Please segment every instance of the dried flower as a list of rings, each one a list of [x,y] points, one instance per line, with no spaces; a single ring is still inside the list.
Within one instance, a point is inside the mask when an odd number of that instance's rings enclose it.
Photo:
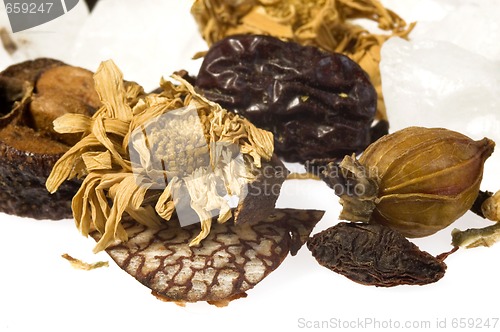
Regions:
[[[346,157],[338,167],[333,167],[328,171],[336,170],[338,174],[324,174],[332,187],[337,187],[343,208],[340,218],[345,220],[372,222],[386,225],[400,232],[407,237],[421,237],[430,235],[446,227],[470,209],[478,195],[485,161],[493,152],[494,142],[486,138],[477,142],[457,132],[438,128],[431,129],[416,127],[410,127],[383,137],[368,147],[358,161],[353,157]]]
[[[55,130],[61,133],[81,133],[83,138],[56,163],[46,184],[48,190],[54,193],[64,180],[77,177],[84,178],[82,186],[73,199],[72,207],[77,226],[85,236],[95,229],[102,235],[94,250],[100,251],[117,241],[126,241],[128,236],[121,223],[123,214],[127,214],[146,227],[158,228],[162,221],[170,219],[175,210],[180,213],[177,203],[183,204],[180,197],[190,197],[188,204],[201,222],[201,233],[189,243],[195,245],[208,235],[214,212],[219,215],[218,222],[226,222],[232,215],[225,195],[237,195],[241,200],[243,188],[258,176],[256,171],[271,159],[273,152],[273,138],[271,133],[258,129],[246,120],[228,112],[194,92],[192,86],[180,78],[174,77],[182,84],[176,85],[168,81],[161,81],[162,93],[146,95],[138,84],[123,82],[122,74],[112,61],[102,63],[95,75],[95,87],[103,105],[92,117],[73,114],[63,116],[54,122]],[[241,158],[234,157],[240,152]]]
[[[385,105],[382,97],[381,80],[379,68],[381,46],[390,36],[399,36],[405,38],[413,28],[414,24],[407,26],[405,21],[395,13],[385,7],[377,0],[323,0],[317,1],[289,0],[285,1],[241,0],[222,1],[218,0],[195,0],[191,10],[200,28],[201,33],[206,42],[210,45],[230,35],[249,33],[270,35],[287,40],[292,40],[304,45],[314,45],[327,51],[342,53],[350,57],[359,64],[369,75],[378,93],[378,117],[386,120]],[[380,29],[390,31],[391,35],[372,34],[352,20],[361,18],[367,19],[377,22]]]

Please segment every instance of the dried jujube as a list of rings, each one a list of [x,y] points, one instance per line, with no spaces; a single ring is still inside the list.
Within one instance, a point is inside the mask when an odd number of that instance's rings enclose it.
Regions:
[[[275,150],[278,155],[286,160],[303,162],[313,158],[332,158],[362,151],[371,142],[370,131],[376,110],[377,95],[366,73],[354,62],[344,55],[320,51],[317,47],[303,46],[293,42],[285,42],[273,37],[257,35],[238,35],[226,38],[214,44],[205,56],[196,80],[196,88],[209,99],[218,103],[225,108],[243,116],[259,127],[269,130],[274,134]]]
[[[421,250],[414,244],[407,240],[404,236],[388,227],[378,224],[340,222],[340,223],[326,230],[316,234],[306,243],[312,254],[321,265],[340,274],[360,284],[388,287],[407,284],[412,285],[422,285],[436,282],[444,276],[446,269],[445,262]]]

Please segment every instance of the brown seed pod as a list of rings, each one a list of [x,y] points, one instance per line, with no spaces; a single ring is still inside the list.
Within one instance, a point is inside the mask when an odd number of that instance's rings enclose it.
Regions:
[[[422,285],[436,282],[444,276],[446,268],[445,262],[421,250],[399,233],[385,226],[378,224],[356,223],[349,223],[341,222],[335,226],[313,236],[307,243],[308,248],[319,263],[327,268],[345,276],[350,279],[361,284],[388,287],[406,284],[411,285]]]
[[[483,172],[483,164],[494,150],[494,142],[486,138],[479,141],[475,141],[459,133],[444,129],[436,128],[432,129],[416,127],[411,127],[383,137],[368,147],[358,161],[353,157],[345,157],[338,167],[333,165],[322,174],[332,187],[337,187],[343,208],[340,218],[346,220],[372,222],[386,225],[400,232],[406,237],[421,237],[430,235],[448,226],[471,208],[478,194]]]
[[[128,242],[109,247],[105,250],[120,267],[150,289],[157,296],[169,301],[182,302],[208,301],[212,304],[224,305],[232,299],[246,296],[245,292],[253,287],[279,266],[290,252],[293,256],[306,241],[313,228],[323,215],[324,211],[280,209],[275,209],[267,219],[240,224],[228,222],[222,224],[214,222],[210,234],[197,246],[189,246],[189,242],[199,231],[199,225],[180,227],[177,218],[173,218],[167,223],[162,223],[159,229],[149,228],[134,222],[125,222],[124,226],[129,238]],[[97,231],[90,234],[97,242],[101,236]]]

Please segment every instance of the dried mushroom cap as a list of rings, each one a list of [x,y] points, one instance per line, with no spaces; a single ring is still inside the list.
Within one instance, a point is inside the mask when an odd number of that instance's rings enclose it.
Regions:
[[[95,229],[102,235],[94,251],[101,251],[117,241],[126,241],[128,236],[121,222],[123,214],[127,214],[145,226],[156,228],[162,226],[162,220],[170,220],[175,210],[180,217],[185,211],[197,220],[180,220],[186,224],[201,221],[201,232],[189,244],[196,245],[209,234],[213,216],[218,215],[218,222],[222,223],[231,218],[231,210],[225,195],[237,195],[241,201],[237,211],[244,211],[245,194],[252,183],[267,174],[265,168],[283,165],[273,158],[273,138],[271,133],[257,128],[245,119],[230,113],[196,93],[190,84],[177,77],[180,86],[167,81],[161,81],[162,93],[145,95],[141,87],[134,83],[124,84],[122,74],[112,61],[102,63],[95,75],[95,86],[103,105],[92,118],[75,114],[63,116],[55,121],[55,129],[60,133],[82,133],[84,137],[57,162],[46,184],[49,191],[54,192],[66,179],[85,177],[79,191],[74,197],[72,207],[77,226],[84,235]],[[280,182],[269,181],[280,186],[287,174],[283,170]],[[278,194],[266,197],[274,204]]]
[[[323,215],[324,211],[277,209],[265,220],[242,224],[226,223],[214,223],[210,233],[198,247],[190,247],[187,242],[199,231],[196,225],[180,227],[178,220],[174,217],[167,223],[163,223],[159,229],[148,228],[138,223],[127,222],[123,224],[130,241],[105,249],[121,268],[152,290],[154,294],[170,301],[183,302],[207,301],[220,304],[235,298],[244,296],[246,291],[252,288],[280,265],[290,251],[293,256],[306,241],[313,228]],[[101,236],[97,231],[90,234],[98,241]]]
[[[317,1],[307,0],[268,1],[262,0],[233,0],[229,1],[209,0],[196,0],[193,5],[191,11],[199,26],[202,36],[210,45],[230,35],[243,34],[265,34],[288,40],[292,40],[304,45],[316,46],[330,52],[336,52],[345,54],[358,63],[369,75],[378,93],[378,117],[386,120],[385,105],[382,97],[381,78],[379,68],[381,45],[389,38],[393,36],[406,37],[413,28],[414,24],[407,26],[405,21],[394,12],[386,8],[377,0],[321,0]],[[377,22],[380,29],[390,31],[390,35],[374,34],[352,21],[360,18],[367,19]]]

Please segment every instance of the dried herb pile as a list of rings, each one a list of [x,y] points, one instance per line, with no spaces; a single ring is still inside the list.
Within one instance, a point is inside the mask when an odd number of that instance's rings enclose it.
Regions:
[[[385,136],[369,146],[358,160],[353,156],[346,156],[339,164],[315,165],[321,167],[320,176],[337,194],[343,207],[339,219],[365,223],[348,224],[342,223],[314,236],[308,245],[319,263],[360,283],[381,286],[392,286],[400,284],[423,284],[439,280],[444,274],[446,267],[442,261],[448,254],[435,258],[420,250],[404,237],[422,237],[430,235],[447,227],[474,206],[479,195],[485,161],[493,152],[495,143],[487,138],[475,141],[462,134],[442,128],[432,128],[410,127]],[[453,246],[460,247],[489,246],[500,238],[498,223],[489,227],[464,231],[453,230]],[[481,206],[482,214],[498,222],[498,194],[485,199]]]
[[[270,35],[287,40],[292,40],[304,45],[312,45],[327,51],[342,53],[348,56],[359,64],[369,75],[378,94],[378,118],[386,120],[385,106],[382,95],[381,82],[379,67],[381,47],[385,40],[393,36],[407,37],[415,24],[407,25],[405,21],[395,13],[385,7],[377,0],[322,0],[318,1],[308,0],[267,1],[261,0],[228,1],[212,0],[196,0],[192,7],[192,13],[198,24],[203,37],[210,45],[230,35],[241,34],[261,34]],[[378,28],[390,32],[386,35],[371,33],[356,22],[356,19],[367,19],[378,23]]]
[[[113,62],[107,61],[100,66],[95,75],[95,87],[103,105],[92,117],[73,114],[63,116],[54,122],[55,130],[60,133],[79,133],[83,138],[58,160],[47,181],[47,189],[54,193],[65,180],[75,178],[84,178],[82,185],[73,200],[72,208],[78,229],[85,235],[96,229],[102,235],[94,250],[99,252],[117,241],[126,241],[128,237],[121,223],[123,214],[127,214],[142,225],[157,229],[164,220],[170,220],[175,210],[175,188],[184,187],[191,199],[191,205],[201,221],[201,231],[190,243],[194,246],[209,234],[212,221],[211,210],[219,210],[218,223],[226,222],[231,216],[231,211],[226,200],[220,196],[229,193],[239,194],[239,190],[254,179],[251,173],[240,174],[242,168],[260,168],[264,162],[271,160],[273,149],[272,133],[258,129],[246,120],[225,110],[194,92],[188,83],[179,78],[180,86],[167,81],[161,81],[162,93],[146,95],[139,84],[123,81],[122,74]],[[147,139],[136,139],[135,135],[145,131],[149,121],[174,110],[184,109],[194,109],[202,127],[202,137],[196,137],[196,128],[190,127],[190,119],[171,124],[186,140],[179,143],[162,140],[161,132],[154,132],[160,127],[154,127]],[[208,160],[195,161],[190,165],[180,165],[175,155],[194,148],[201,139],[208,148],[202,156],[209,156]],[[236,165],[237,159],[231,158],[230,146],[238,146],[247,165]],[[155,168],[151,161],[151,145],[157,146],[154,151],[161,153],[162,168]],[[130,161],[129,145],[139,156],[135,162]],[[223,194],[213,183],[218,183],[226,189]]]

